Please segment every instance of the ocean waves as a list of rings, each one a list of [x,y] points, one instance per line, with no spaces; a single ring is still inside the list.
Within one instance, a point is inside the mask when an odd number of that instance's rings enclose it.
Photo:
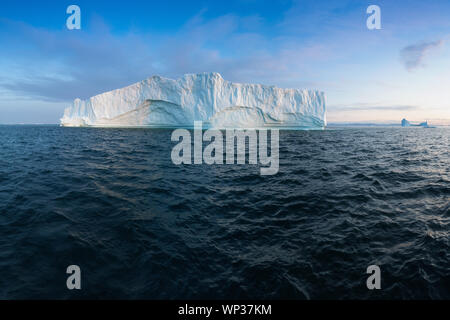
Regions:
[[[0,126],[2,149],[0,164],[0,298],[110,298],[179,299],[210,298],[361,299],[446,299],[450,298],[449,201],[450,162],[447,152],[450,129],[421,130],[392,128],[369,128],[316,131],[280,131],[280,155],[279,174],[272,176],[260,176],[258,165],[207,165],[177,166],[171,163],[171,130],[146,129],[61,128],[54,126]],[[67,265],[79,264],[83,275],[83,289],[77,293],[65,288]],[[380,265],[382,273],[382,290],[369,291],[366,287],[366,268],[372,264]]]

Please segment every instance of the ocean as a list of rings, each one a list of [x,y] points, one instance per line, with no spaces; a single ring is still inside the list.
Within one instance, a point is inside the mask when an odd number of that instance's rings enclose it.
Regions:
[[[356,128],[332,128],[322,131],[280,131],[279,173],[271,176],[261,176],[259,165],[174,165],[171,160],[172,129],[128,129],[68,128],[31,126],[0,126],[0,299],[450,299],[450,158],[448,152],[450,128],[431,129],[388,127]],[[68,265],[78,265],[81,270],[81,290],[67,290]],[[378,265],[381,271],[381,290],[369,290],[366,285],[369,265]]]

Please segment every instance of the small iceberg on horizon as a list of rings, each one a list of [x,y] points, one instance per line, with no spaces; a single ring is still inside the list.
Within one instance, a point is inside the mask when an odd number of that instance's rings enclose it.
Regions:
[[[403,120],[402,118],[401,125],[403,127],[414,127],[431,128],[435,128],[434,126],[430,126],[428,123],[428,121],[422,122],[418,124],[413,124],[409,121],[404,118]]]

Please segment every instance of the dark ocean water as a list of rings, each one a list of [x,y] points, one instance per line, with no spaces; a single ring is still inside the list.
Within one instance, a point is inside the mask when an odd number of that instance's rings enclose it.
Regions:
[[[0,126],[0,299],[45,298],[100,298],[189,299],[193,298],[384,299],[450,299],[450,185],[449,128],[350,128],[321,131],[280,131],[280,170],[276,176],[260,176],[259,167],[254,165],[207,165],[175,166],[169,157],[174,143],[170,141],[171,130],[135,129],[60,128],[56,126]],[[69,291],[66,287],[66,267],[72,264],[80,265],[82,272],[82,291]],[[366,268],[373,263],[381,266],[382,289],[371,291],[366,288]]]

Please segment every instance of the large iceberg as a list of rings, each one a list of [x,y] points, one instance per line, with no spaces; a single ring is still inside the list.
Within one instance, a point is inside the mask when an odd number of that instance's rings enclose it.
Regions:
[[[67,108],[61,121],[62,126],[128,127],[193,127],[195,121],[202,121],[204,127],[215,128],[279,128],[302,129],[323,129],[326,125],[326,119],[325,96],[323,92],[311,90],[283,89],[272,86],[234,83],[224,80],[219,73],[203,73],[201,74],[188,74],[177,80],[155,76],[127,87],[100,94],[85,100],[76,99],[71,107]]]

